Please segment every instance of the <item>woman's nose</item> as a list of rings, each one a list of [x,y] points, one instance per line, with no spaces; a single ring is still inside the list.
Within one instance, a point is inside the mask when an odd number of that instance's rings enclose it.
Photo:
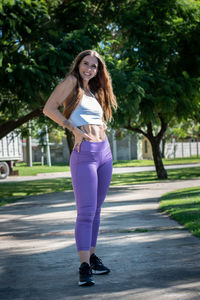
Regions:
[[[91,66],[87,66],[87,69],[90,70],[91,70]]]

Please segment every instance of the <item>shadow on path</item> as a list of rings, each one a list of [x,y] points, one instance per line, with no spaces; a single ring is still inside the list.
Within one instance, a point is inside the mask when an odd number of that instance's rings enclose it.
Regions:
[[[72,192],[63,192],[29,198],[0,208],[0,300],[33,300],[40,299],[45,300],[82,299],[143,299],[147,298],[151,300],[160,299],[186,300],[199,299],[200,257],[200,239],[193,237],[185,230],[178,230],[178,224],[162,213],[158,211],[158,198],[165,192],[177,188],[181,188],[181,184],[172,183],[147,185],[138,185],[127,188],[119,187],[112,187],[109,192],[102,211],[102,220],[97,253],[113,271],[107,276],[95,276],[96,285],[89,288],[81,288],[77,286],[79,261],[74,241],[74,226],[76,215],[74,198]],[[130,228],[147,228],[148,232],[129,232]],[[187,181],[188,186],[195,185],[192,181]],[[158,230],[163,226],[166,230]],[[195,182],[197,187],[200,180]]]

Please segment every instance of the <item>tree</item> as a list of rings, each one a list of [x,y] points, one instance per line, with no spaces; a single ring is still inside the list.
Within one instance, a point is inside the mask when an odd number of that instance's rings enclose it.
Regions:
[[[35,40],[39,40],[41,25],[48,21],[48,10],[45,1],[34,1],[30,2],[26,1],[3,1],[0,8],[1,22],[1,34],[0,73],[0,96],[1,94],[0,103],[0,129],[1,137],[19,126],[30,119],[41,114],[41,109],[39,109],[38,104],[41,97],[37,97],[38,89],[34,89],[36,84],[31,85],[30,83],[31,79],[34,83],[39,79],[34,80],[35,63],[29,53],[31,52],[31,45]]]
[[[0,29],[2,37],[0,43],[1,48],[0,59],[0,138],[29,120],[34,117],[42,115],[42,108],[45,102],[52,90],[62,78],[64,78],[75,56],[81,51],[86,49],[95,47],[108,30],[106,26],[109,22],[109,18],[113,16],[113,3],[118,1],[95,1],[90,0],[84,1],[70,0],[72,1],[58,0],[51,1],[39,0],[4,0],[0,5]],[[85,22],[80,22],[80,18]]]
[[[178,0],[171,0],[165,1],[159,0],[145,1],[124,1],[119,14],[112,25],[112,36],[118,41],[112,49],[113,53],[112,58],[116,61],[113,76],[119,107],[114,123],[115,127],[121,126],[137,133],[142,134],[148,138],[151,144],[158,179],[167,179],[167,173],[162,162],[162,157],[160,149],[160,143],[170,123],[174,118],[178,121],[185,119],[194,114],[195,110],[199,116],[199,101],[200,97],[199,82],[200,58],[199,60],[200,46],[200,41],[199,36],[200,30],[200,2],[191,0],[180,1]]]

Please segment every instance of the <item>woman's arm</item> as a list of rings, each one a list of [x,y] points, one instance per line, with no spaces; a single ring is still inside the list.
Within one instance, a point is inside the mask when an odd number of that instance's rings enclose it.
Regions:
[[[73,131],[76,127],[75,126],[71,121],[66,119],[63,114],[59,111],[58,107],[62,105],[64,105],[63,104],[65,100],[70,94],[75,87],[77,82],[77,80],[74,76],[70,75],[62,82],[56,87],[50,96],[45,105],[43,111],[44,114],[61,126],[68,129],[73,132]]]
[[[44,114],[64,128],[66,128],[73,132],[73,133],[75,137],[75,144],[73,150],[77,145],[77,149],[79,152],[80,148],[80,144],[84,138],[87,140],[91,140],[91,137],[87,134],[83,132],[78,128],[69,120],[66,119],[63,114],[59,111],[58,107],[62,105],[67,97],[69,96],[72,91],[75,87],[77,82],[77,80],[74,76],[70,75],[61,83],[57,86],[50,96],[45,105],[43,111]]]

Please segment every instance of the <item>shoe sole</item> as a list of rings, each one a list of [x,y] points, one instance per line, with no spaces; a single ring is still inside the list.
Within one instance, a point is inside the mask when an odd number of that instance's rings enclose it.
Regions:
[[[110,271],[104,271],[92,270],[92,274],[97,275],[102,275],[110,273]]]
[[[94,281],[90,281],[86,282],[88,281],[82,282],[79,281],[78,284],[80,286],[91,286],[95,284],[95,282]]]

